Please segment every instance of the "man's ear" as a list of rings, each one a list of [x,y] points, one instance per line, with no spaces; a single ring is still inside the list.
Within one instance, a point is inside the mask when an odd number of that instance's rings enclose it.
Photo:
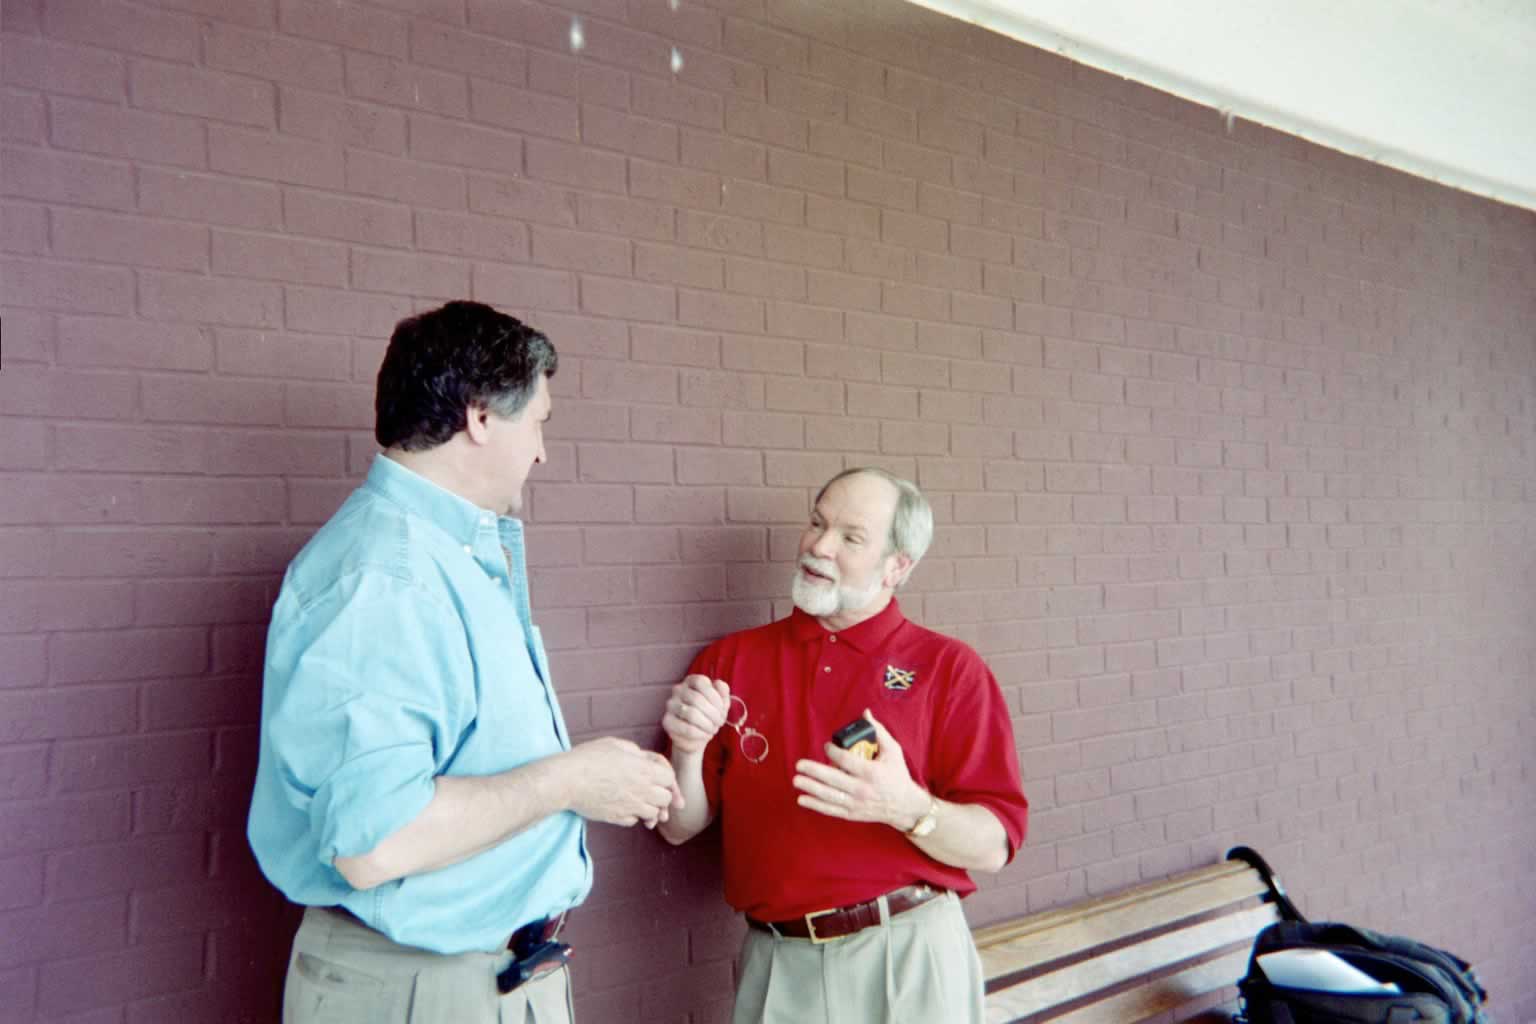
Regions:
[[[466,425],[465,432],[473,444],[484,445],[488,439],[490,414],[488,408],[472,403],[466,409]]]
[[[902,585],[914,567],[912,559],[904,553],[897,552],[887,557],[889,564],[882,580],[883,586],[894,591]]]

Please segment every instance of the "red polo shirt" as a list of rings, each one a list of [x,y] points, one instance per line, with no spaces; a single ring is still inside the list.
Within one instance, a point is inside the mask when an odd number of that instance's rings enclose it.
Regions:
[[[995,679],[978,654],[963,643],[909,622],[894,599],[878,616],[834,634],[797,608],[789,618],[718,640],[695,659],[691,671],[726,681],[747,707],[746,725],[766,736],[768,757],[755,765],[742,756],[738,732],[724,726],[705,750],[704,785],[723,828],[725,898],[733,907],[761,920],[780,920],[869,899],[904,885],[923,881],[967,895],[977,888],[965,871],[931,859],[899,831],[887,825],[848,822],[799,807],[792,781],[799,758],[826,761],[824,747],[836,730],[870,709],[902,746],[911,777],[943,800],[987,807],[1005,827],[1011,857],[1025,837],[1027,810],[1009,712]]]

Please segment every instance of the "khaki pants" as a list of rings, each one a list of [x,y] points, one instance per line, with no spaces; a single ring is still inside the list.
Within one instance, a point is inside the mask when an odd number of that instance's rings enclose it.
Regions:
[[[979,958],[956,895],[948,893],[885,923],[823,944],[749,929],[743,945],[742,976],[735,1003],[733,1024],[982,1024],[984,983]]]
[[[510,954],[471,953],[443,955],[397,944],[342,912],[308,907],[293,944],[284,995],[283,1024],[571,1024],[573,1019],[568,968],[550,972],[503,996],[497,990],[495,974],[510,962]]]

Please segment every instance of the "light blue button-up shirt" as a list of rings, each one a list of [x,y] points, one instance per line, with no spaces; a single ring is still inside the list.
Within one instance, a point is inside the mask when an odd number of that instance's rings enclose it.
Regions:
[[[569,749],[570,741],[552,688],[540,633],[530,617],[522,522],[495,516],[381,455],[364,481],[291,563],[274,609],[266,655],[259,762],[248,828],[250,844],[265,875],[295,903],[342,906],[396,942],[444,953],[500,949],[514,928],[581,903],[590,890],[592,873],[583,820],[572,812],[557,813],[464,862],[360,891],[351,888],[332,863],[337,856],[360,856],[416,817],[433,797],[435,777],[492,775]]]

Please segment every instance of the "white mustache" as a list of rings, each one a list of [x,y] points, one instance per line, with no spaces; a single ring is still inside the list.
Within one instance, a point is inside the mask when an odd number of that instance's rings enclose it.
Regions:
[[[798,563],[800,567],[808,569],[828,579],[835,584],[841,583],[835,562],[828,560],[820,559],[808,554],[802,557]]]

